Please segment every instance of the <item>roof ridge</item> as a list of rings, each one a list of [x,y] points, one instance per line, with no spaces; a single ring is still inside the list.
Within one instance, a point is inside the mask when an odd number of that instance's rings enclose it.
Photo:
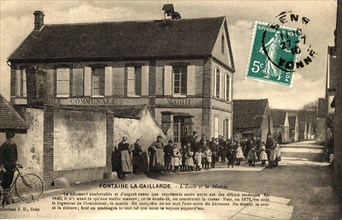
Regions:
[[[219,18],[223,19],[226,17],[224,16],[218,16],[214,17],[207,17],[191,18],[187,18],[176,20],[166,20],[162,19],[158,20],[132,20],[114,21],[109,21],[91,22],[87,22],[83,23],[81,22],[69,23],[51,24],[45,24],[44,27],[49,26],[60,26],[79,25],[93,25],[104,24],[108,24],[119,23],[117,24],[124,23],[138,23],[157,22],[169,21],[174,22],[179,22],[193,20],[200,20],[219,19]]]

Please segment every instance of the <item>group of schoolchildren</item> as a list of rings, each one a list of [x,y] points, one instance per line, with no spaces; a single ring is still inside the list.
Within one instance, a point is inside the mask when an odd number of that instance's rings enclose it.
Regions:
[[[230,139],[225,140],[221,135],[218,139],[213,137],[210,142],[203,134],[198,142],[195,132],[192,136],[188,135],[182,138],[180,148],[171,140],[164,146],[161,136],[157,136],[157,141],[152,144],[148,149],[148,160],[149,170],[153,172],[169,173],[170,172],[186,172],[208,170],[215,167],[216,162],[220,160],[223,165],[227,161],[228,168],[239,164],[246,159],[249,166],[255,166],[257,161],[261,161],[261,166],[265,167],[267,161],[270,168],[276,167],[281,159],[279,144],[269,134],[265,143],[260,137],[255,136],[248,138],[242,138],[239,142],[235,136]],[[119,178],[126,180],[125,174],[132,172],[136,174],[142,174],[144,161],[142,149],[139,138],[131,148],[127,142],[127,138],[125,135],[117,147],[113,152],[113,171],[116,170]]]
[[[279,145],[270,134],[267,138],[266,143],[259,137],[255,136],[248,138],[242,138],[239,142],[235,136],[230,139],[225,140],[221,135],[218,139],[213,137],[210,142],[203,134],[201,139],[197,142],[195,135],[189,136],[182,140],[181,147],[180,149],[170,140],[164,148],[165,172],[178,171],[184,172],[199,171],[203,169],[208,170],[211,168],[215,168],[215,163],[221,160],[221,164],[227,162],[228,168],[237,165],[241,165],[241,162],[247,159],[248,166],[255,166],[256,162],[261,161],[261,166],[265,167],[267,161],[269,169],[270,168],[276,167],[281,159]]]
[[[278,167],[278,162],[281,161],[281,154],[279,145],[278,141],[275,141],[271,135],[268,135],[266,140],[266,144],[259,136],[254,136],[250,138],[242,138],[240,145],[241,145],[243,149],[244,155],[247,159],[249,166],[255,166],[255,162],[260,161],[261,161],[261,166],[265,167],[266,165],[266,160],[268,163],[268,168]]]

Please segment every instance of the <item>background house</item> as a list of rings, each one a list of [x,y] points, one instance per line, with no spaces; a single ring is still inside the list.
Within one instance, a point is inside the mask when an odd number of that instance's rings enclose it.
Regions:
[[[327,100],[328,99],[323,98],[319,98],[318,101],[317,111],[316,113],[317,119],[317,123],[315,137],[316,143],[323,144],[324,146],[326,142],[331,138],[332,134],[332,127],[328,128],[327,123],[328,125],[328,119],[330,116],[330,120],[333,116],[333,112],[328,113]]]
[[[310,111],[300,110],[298,111],[299,131],[299,141],[306,140],[311,140],[315,139],[315,135],[317,124],[317,111]]]
[[[265,141],[268,134],[273,134],[273,125],[272,118],[270,114],[269,104],[268,99],[262,99],[260,100],[234,100],[234,117],[233,126],[234,134],[241,135],[242,137],[255,136],[259,136]]]
[[[281,134],[282,140],[281,144],[282,143],[286,143],[290,142],[290,130],[289,125],[288,114],[286,110],[276,109],[271,109],[271,113],[273,124],[273,130],[274,138],[278,139],[279,134]]]
[[[299,139],[299,124],[298,115],[298,111],[294,110],[286,110],[288,113],[289,126],[290,132],[290,138],[292,142],[297,142]]]

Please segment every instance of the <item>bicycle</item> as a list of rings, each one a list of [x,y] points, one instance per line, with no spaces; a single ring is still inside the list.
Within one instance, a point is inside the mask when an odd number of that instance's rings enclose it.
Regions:
[[[36,201],[40,198],[43,193],[44,189],[44,183],[42,179],[38,174],[32,173],[22,174],[19,169],[24,167],[20,164],[16,164],[14,171],[18,173],[17,174],[14,179],[14,180],[8,190],[4,190],[0,184],[0,200],[4,206],[6,202],[9,203],[9,200],[12,198],[12,202],[14,202],[13,198],[11,197],[14,189],[16,194],[22,201],[28,202],[31,202]]]

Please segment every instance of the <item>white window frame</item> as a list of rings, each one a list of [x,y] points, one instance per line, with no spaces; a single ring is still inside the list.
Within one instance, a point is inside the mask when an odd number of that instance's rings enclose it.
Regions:
[[[215,87],[214,96],[215,98],[219,98],[223,97],[221,95],[221,72],[219,68],[215,68]],[[217,95],[217,91],[218,89],[219,93]],[[217,85],[217,82],[219,82],[219,85]]]
[[[228,118],[228,138],[231,138],[232,134],[231,132],[232,130],[232,125],[231,120],[232,119]]]
[[[127,96],[130,97],[140,97],[142,92],[142,66],[128,66],[127,69]],[[137,83],[137,78],[136,76],[137,72],[137,68],[140,68],[140,94],[137,94],[137,87],[136,89]],[[134,78],[130,78],[129,79],[130,75],[128,72],[129,68],[132,68],[133,70],[133,71],[132,77]],[[133,93],[128,93],[130,84],[133,87],[132,90]]]
[[[172,96],[177,97],[186,97],[187,95],[187,76],[187,66],[173,66],[172,69]],[[179,88],[180,92],[179,93],[175,93],[175,70],[176,68],[183,69],[185,69],[185,73],[181,72],[180,73],[180,78],[179,82],[180,82]],[[182,92],[182,83],[184,75],[184,73],[186,78],[185,81],[185,90],[183,94]]]
[[[70,77],[71,69],[68,67],[61,67],[56,69],[56,97],[70,97]],[[61,94],[58,88],[59,88],[59,82],[69,82],[65,85],[67,85],[68,94],[62,93]],[[58,79],[60,78],[58,77],[62,77],[63,74],[67,75],[67,77]],[[64,89],[63,90],[64,92]]]
[[[20,98],[27,98],[27,78],[26,69],[24,68],[20,70],[20,81],[19,90]]]
[[[105,67],[92,67],[91,70],[91,97],[104,97],[105,91]],[[103,75],[102,73],[103,81],[103,86],[104,86],[103,90],[103,94],[101,94],[101,72],[99,75],[99,94],[94,94],[94,69],[103,69]]]
[[[231,102],[231,94],[232,90],[231,85],[231,78],[229,74],[228,74],[226,75],[225,76],[225,89],[224,93],[225,91],[224,97],[226,101]],[[228,80],[228,85],[227,82],[227,78]],[[227,91],[228,93],[228,98],[227,95]]]
[[[214,137],[217,138],[218,138],[219,134],[219,120],[218,116],[215,116],[214,119]]]

